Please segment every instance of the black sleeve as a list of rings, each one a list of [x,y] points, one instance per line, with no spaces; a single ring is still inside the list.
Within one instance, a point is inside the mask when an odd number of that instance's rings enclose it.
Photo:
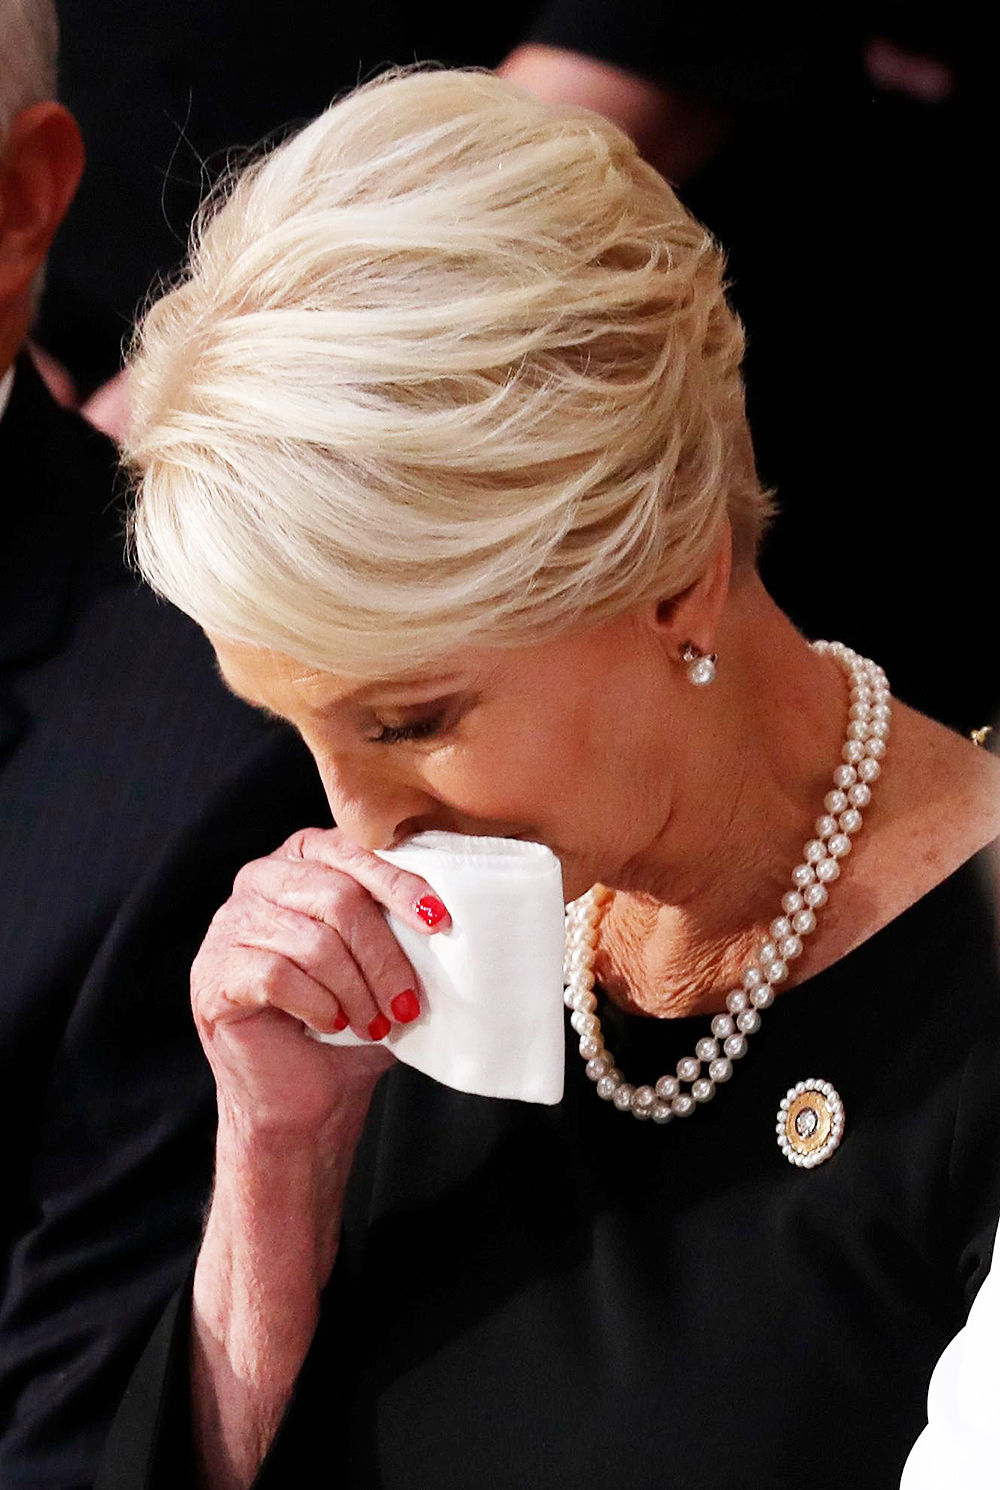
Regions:
[[[195,1484],[189,1369],[191,1279],[171,1301],[140,1359],[127,1388],[111,1430],[94,1490],[175,1490]],[[353,1328],[349,1290],[336,1269],[324,1293],[320,1323],[273,1444],[249,1490],[327,1490],[350,1483],[369,1483],[355,1478],[347,1459],[349,1434],[344,1416],[350,1384],[338,1376],[350,1353],[336,1347],[339,1339]]]
[[[385,1077],[376,1088],[347,1188],[344,1221],[335,1267],[323,1294],[319,1324],[273,1442],[250,1490],[345,1490],[348,1485],[370,1486],[378,1481],[377,1469],[364,1457],[372,1452],[358,1421],[356,1362],[349,1344],[365,1327],[362,1278],[374,1168],[381,1138],[389,1081]],[[137,1365],[111,1429],[95,1490],[174,1490],[194,1484],[189,1358],[191,1278],[171,1302]]]
[[[298,741],[261,738],[237,747],[228,780],[133,887],[84,969],[55,1048],[35,1130],[23,1136],[30,1153],[17,1203],[19,1223],[0,1294],[0,1352],[2,1356],[0,1485],[30,1490],[89,1490],[116,1407],[144,1343],[190,1265],[200,1237],[211,1180],[215,1123],[214,1085],[195,1032],[189,1001],[189,967],[215,909],[228,897],[236,871],[248,860],[271,851],[297,826],[329,822],[312,765]]]
[[[112,1425],[94,1490],[176,1490],[196,1484],[189,1400],[190,1382],[189,1370],[191,1277],[173,1297],[140,1358]]]

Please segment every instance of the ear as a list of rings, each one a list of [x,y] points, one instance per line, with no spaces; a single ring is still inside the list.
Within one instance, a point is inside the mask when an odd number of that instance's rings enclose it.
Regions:
[[[678,596],[671,599],[654,602],[652,621],[662,640],[675,660],[679,660],[687,644],[692,643],[701,654],[710,655],[716,650],[714,644],[730,588],[733,559],[732,529],[726,519],[707,568],[701,577]]]
[[[14,118],[0,162],[0,307],[9,306],[27,291],[43,263],[53,237],[72,200],[84,166],[84,150],[79,128],[73,116],[61,105],[51,100],[27,107]]]

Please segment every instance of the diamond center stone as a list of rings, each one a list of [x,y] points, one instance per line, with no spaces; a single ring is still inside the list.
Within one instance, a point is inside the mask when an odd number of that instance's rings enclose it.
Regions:
[[[794,1122],[796,1132],[798,1136],[804,1139],[811,1137],[816,1131],[819,1125],[818,1113],[812,1107],[804,1107],[796,1116]]]

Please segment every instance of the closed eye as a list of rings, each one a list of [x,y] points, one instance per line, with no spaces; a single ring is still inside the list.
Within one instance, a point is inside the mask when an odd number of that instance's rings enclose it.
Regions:
[[[385,744],[395,744],[429,738],[442,728],[446,717],[442,712],[424,719],[397,726],[381,724],[377,733],[369,737],[372,743]]]

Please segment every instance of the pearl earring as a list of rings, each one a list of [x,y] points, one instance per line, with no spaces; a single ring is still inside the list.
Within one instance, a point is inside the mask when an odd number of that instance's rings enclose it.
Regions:
[[[693,643],[687,642],[681,655],[681,660],[688,664],[687,669],[687,677],[689,682],[696,686],[706,686],[714,680],[716,673],[717,654],[702,654]]]

